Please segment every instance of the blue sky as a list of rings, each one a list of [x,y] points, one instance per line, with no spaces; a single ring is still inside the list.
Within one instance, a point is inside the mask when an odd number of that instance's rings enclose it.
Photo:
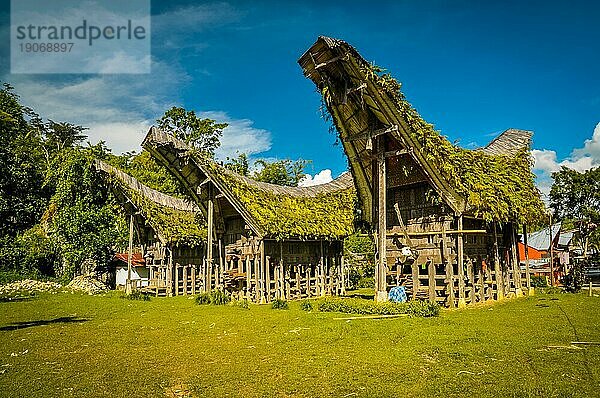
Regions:
[[[10,75],[8,68],[8,3],[2,2],[0,77],[14,85],[25,103],[34,107],[41,115],[90,126],[90,140],[105,139],[117,152],[136,149],[147,127],[167,108],[177,104],[231,124],[219,156],[233,155],[236,149],[252,153],[253,158],[301,158],[313,160],[307,171],[312,175],[328,168],[335,177],[346,169],[346,159],[319,113],[320,98],[295,61],[322,34],[347,40],[367,59],[387,68],[403,85],[403,91],[422,116],[451,139],[468,148],[483,145],[509,127],[533,130],[536,167],[540,186],[547,191],[549,174],[563,164],[582,170],[600,164],[600,36],[600,4],[588,1],[551,2],[471,1],[288,2],[278,1],[220,2],[152,1],[152,74],[144,75]]]

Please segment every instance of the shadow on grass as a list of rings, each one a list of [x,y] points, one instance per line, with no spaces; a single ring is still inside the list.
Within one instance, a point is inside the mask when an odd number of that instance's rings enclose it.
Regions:
[[[88,319],[78,319],[75,317],[70,316],[68,317],[62,317],[49,320],[43,320],[24,322],[18,322],[8,326],[0,327],[0,331],[13,331],[19,329],[21,329],[38,326],[43,326],[51,324],[60,323],[80,323],[85,322],[90,320]]]
[[[0,297],[0,303],[3,302],[16,302],[27,301],[31,300],[36,297],[34,296],[19,296],[15,297]]]

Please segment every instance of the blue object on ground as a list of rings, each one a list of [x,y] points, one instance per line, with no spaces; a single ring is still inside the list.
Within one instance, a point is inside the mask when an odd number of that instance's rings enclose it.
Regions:
[[[391,288],[391,289],[389,293],[389,301],[398,303],[405,302],[407,301],[407,297],[406,293],[405,288],[404,286],[398,286]]]

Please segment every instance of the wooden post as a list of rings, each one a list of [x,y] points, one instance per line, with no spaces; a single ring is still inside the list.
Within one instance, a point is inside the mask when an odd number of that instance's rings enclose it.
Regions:
[[[474,265],[471,259],[469,258],[468,258],[466,263],[467,271],[467,276],[470,283],[470,288],[468,296],[470,304],[475,302],[475,293],[474,272],[474,268],[473,270]]]
[[[251,294],[252,288],[251,290],[252,285],[251,274],[252,272],[250,264],[250,260],[249,255],[246,255],[245,259],[246,279],[246,297],[248,301],[251,301]]]
[[[271,288],[270,267],[270,257],[266,255],[265,260],[265,268],[266,290],[267,302],[271,302]]]
[[[412,282],[413,290],[411,299],[413,300],[417,298],[419,289],[420,289],[419,268],[418,264],[417,265],[416,261],[411,264],[412,277]]]
[[[255,286],[254,291],[255,302],[260,303],[260,297],[259,278],[259,274],[260,262],[259,257],[255,253],[253,261],[254,282]]]
[[[179,264],[175,264],[175,294],[176,296],[179,295]]]
[[[265,282],[266,277],[265,266],[265,259],[264,240],[261,240],[260,245],[260,274],[259,278],[260,282],[260,289],[259,287],[260,295],[260,303],[264,303],[265,301],[265,293],[266,289]]]
[[[128,269],[126,285],[125,289],[127,294],[132,294],[132,282],[131,277],[132,269],[132,262],[133,240],[133,236],[134,222],[133,215],[134,214],[130,215],[129,235],[128,258]]]
[[[340,260],[341,264],[341,294],[344,295],[346,294],[346,288],[345,269],[345,259],[343,255],[342,255]]]
[[[436,291],[435,266],[431,260],[428,265],[428,271],[429,293],[429,300],[432,302],[436,302]]]
[[[301,268],[300,264],[298,264],[295,266],[296,272],[296,284],[297,298],[300,299],[302,298],[301,287]]]
[[[195,295],[196,293],[196,265],[194,264],[191,269],[192,290],[192,295]]]
[[[447,293],[447,303],[450,308],[454,308],[455,306],[454,274],[453,265],[449,259],[447,253],[447,237],[446,233],[445,220],[442,224],[441,239],[441,252],[442,264],[445,265],[446,271]]]
[[[521,279],[520,265],[519,261],[518,250],[518,239],[517,235],[518,225],[511,223],[511,256],[513,264],[513,282],[515,286],[515,294],[518,298],[523,295]]]
[[[494,222],[494,268],[496,284],[496,299],[500,300],[504,298],[504,288],[502,272],[500,261],[498,242],[497,235],[497,224],[498,223]]]
[[[273,270],[274,280],[274,293],[275,299],[279,299],[280,298],[279,293],[280,293],[279,284],[279,264],[275,262]]]
[[[207,226],[207,279],[205,280],[206,290],[207,292],[211,290],[212,286],[212,276],[213,254],[214,223],[214,207],[212,187],[209,189],[209,193],[207,211],[208,215]]]
[[[527,225],[523,225],[524,241],[524,249],[526,269],[526,276],[527,294],[529,295],[533,295],[534,291],[531,285],[530,264],[529,257],[528,242],[528,238]]]
[[[461,308],[466,305],[465,284],[464,263],[463,234],[462,232],[457,234],[457,253],[458,259],[457,263],[458,269],[458,286],[459,294],[458,307]],[[458,230],[461,231],[463,230],[463,217],[464,216],[460,215],[457,220],[458,226]]]
[[[219,279],[219,285],[222,289],[224,292],[225,290],[224,274],[225,268],[225,263],[222,239],[220,236],[218,240],[219,262],[219,273],[218,271]]]
[[[479,263],[478,270],[479,294],[479,301],[481,302],[485,301],[486,297],[485,286],[485,276],[483,272],[482,265],[482,260],[478,259],[478,265]]]
[[[189,266],[185,265],[181,268],[183,268],[183,290],[183,295],[187,295],[188,293],[187,287],[188,283],[187,283],[188,281],[187,276],[188,278],[187,271],[188,267]]]
[[[310,282],[311,274],[312,264],[309,263],[306,269],[306,291],[307,297],[311,298],[311,287]]]
[[[385,136],[379,136],[377,139],[378,146],[377,167],[377,188],[378,206],[377,210],[378,218],[377,228],[378,236],[378,246],[377,244],[378,255],[375,273],[375,301],[379,302],[383,302],[388,300],[386,281],[387,275],[386,269],[387,265],[386,240],[387,240],[386,234],[387,226],[386,214],[387,204],[386,168],[385,147]]]

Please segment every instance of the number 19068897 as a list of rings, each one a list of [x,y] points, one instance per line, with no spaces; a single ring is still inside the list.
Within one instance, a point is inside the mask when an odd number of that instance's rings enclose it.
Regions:
[[[37,53],[41,53],[48,52],[46,53],[59,52],[71,52],[73,47],[74,43],[20,43],[20,48],[21,52],[25,52],[29,53],[33,52]]]

